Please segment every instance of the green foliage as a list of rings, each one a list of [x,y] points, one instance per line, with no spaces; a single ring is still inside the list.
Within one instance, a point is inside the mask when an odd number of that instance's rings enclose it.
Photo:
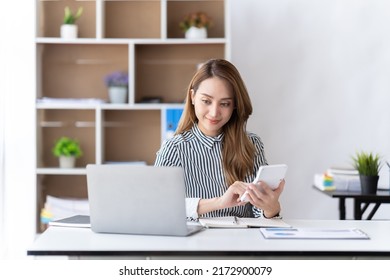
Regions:
[[[83,7],[79,7],[76,14],[74,15],[68,6],[66,6],[65,9],[64,21],[62,22],[65,24],[75,24],[76,20],[80,17],[83,11]]]
[[[352,157],[354,166],[358,171],[360,175],[373,176],[378,176],[381,165],[380,156],[377,154],[362,152],[357,152],[355,156]]]
[[[77,140],[72,139],[68,137],[61,137],[61,138],[57,140],[55,145],[52,150],[53,154],[57,157],[64,156],[75,156],[76,158],[80,157],[83,153]]]

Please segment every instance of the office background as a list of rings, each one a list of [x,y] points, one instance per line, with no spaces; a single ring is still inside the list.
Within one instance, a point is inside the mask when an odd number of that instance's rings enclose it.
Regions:
[[[269,163],[287,163],[289,167],[286,187],[282,197],[283,215],[288,218],[338,219],[338,201],[320,194],[312,188],[314,174],[325,171],[329,166],[350,164],[350,156],[357,150],[367,150],[380,153],[384,159],[390,159],[390,78],[390,3],[385,0],[278,0],[230,0],[231,61],[239,68],[250,92],[255,110],[247,127],[261,136],[264,142]],[[1,222],[0,257],[24,257],[26,248],[34,237],[34,222],[35,196],[34,185],[35,147],[34,96],[35,80],[34,76],[35,66],[34,38],[35,34],[34,0],[1,2],[0,9],[6,12],[0,20],[1,27],[0,52],[1,69],[0,96],[0,180],[0,208]],[[385,165],[382,169],[380,184],[388,187],[389,171]],[[389,218],[389,205],[382,205],[375,218]],[[347,218],[351,218],[351,205],[347,203]]]
[[[390,106],[390,2],[383,0],[360,0],[356,1],[340,0],[291,1],[287,0],[269,1],[243,0],[245,1],[231,1],[232,36],[232,61],[238,66],[247,82],[254,106],[254,113],[249,123],[249,128],[261,136],[265,144],[267,157],[270,163],[286,162],[289,166],[286,188],[282,196],[284,217],[295,218],[338,219],[338,201],[324,196],[312,188],[313,174],[322,172],[331,166],[351,164],[351,156],[358,150],[366,150],[380,153],[384,159],[390,160]],[[381,171],[380,185],[389,186],[389,170],[385,164]],[[375,218],[390,218],[388,205],[382,205]],[[347,218],[351,216],[352,202],[347,209]]]

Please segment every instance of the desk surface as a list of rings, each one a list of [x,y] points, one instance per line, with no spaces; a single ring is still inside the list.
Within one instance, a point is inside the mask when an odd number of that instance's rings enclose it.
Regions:
[[[27,254],[31,256],[110,256],[167,257],[171,256],[209,257],[218,256],[243,257],[247,256],[258,257],[292,256],[353,257],[379,257],[390,258],[390,244],[389,240],[390,226],[390,221],[356,221],[322,220],[285,220],[294,227],[345,228],[355,227],[364,231],[370,236],[370,240],[272,240],[263,238],[258,228],[240,229],[207,229],[188,237],[177,237],[115,234],[100,234],[94,233],[88,228],[49,227],[44,233],[40,235],[28,250]]]
[[[313,187],[316,189],[329,196],[336,198],[344,197],[345,198],[353,198],[374,199],[386,199],[390,200],[390,191],[388,190],[378,190],[376,194],[364,194],[358,191],[340,191],[336,190],[332,191],[324,191],[320,190],[316,187]]]

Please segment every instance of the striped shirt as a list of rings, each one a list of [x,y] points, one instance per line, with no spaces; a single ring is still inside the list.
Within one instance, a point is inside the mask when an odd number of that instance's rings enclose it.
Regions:
[[[200,199],[209,199],[222,196],[228,188],[224,175],[222,161],[222,148],[224,135],[223,133],[215,137],[206,136],[200,130],[196,123],[192,129],[167,140],[162,145],[160,149],[157,153],[157,157],[155,162],[155,166],[175,166],[182,167],[184,170],[186,193],[186,203],[187,217],[190,219],[198,219],[197,209],[198,205]],[[262,216],[262,210],[252,206],[249,202],[245,205],[222,209],[206,213],[202,217],[231,216],[244,217],[257,217]],[[268,165],[264,155],[264,147],[260,137],[252,133],[248,133],[248,136],[255,146],[256,152],[254,159],[254,171],[244,179],[244,182],[253,182],[257,171],[261,165]],[[234,152],[234,147],[231,151]]]

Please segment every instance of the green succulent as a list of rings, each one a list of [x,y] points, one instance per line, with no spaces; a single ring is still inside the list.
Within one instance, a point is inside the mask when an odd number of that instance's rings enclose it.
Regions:
[[[70,137],[62,137],[56,141],[55,145],[52,150],[53,154],[57,157],[64,156],[75,156],[76,158],[81,157],[83,153],[77,140],[69,138]]]
[[[76,20],[82,15],[83,11],[83,7],[79,7],[76,14],[74,15],[68,6],[66,6],[65,9],[64,21],[62,22],[65,24],[75,24]]]

